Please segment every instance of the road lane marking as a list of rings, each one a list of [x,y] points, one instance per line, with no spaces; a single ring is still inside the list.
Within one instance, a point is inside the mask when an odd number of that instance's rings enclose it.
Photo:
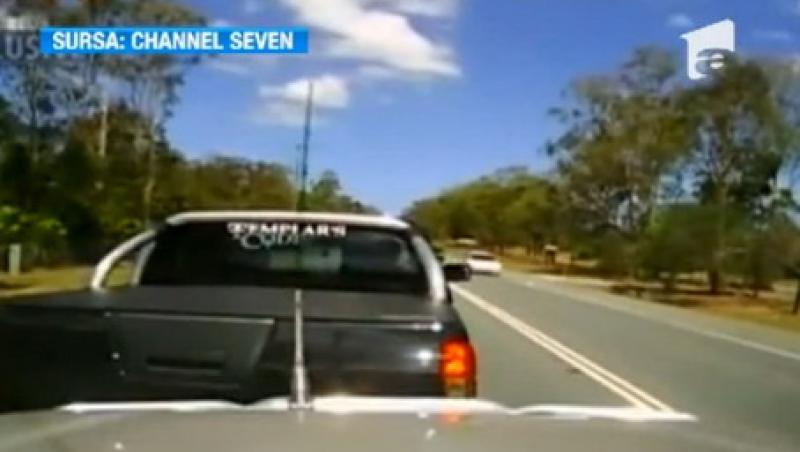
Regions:
[[[452,290],[464,299],[506,325],[563,361],[582,372],[590,378],[638,408],[647,409],[668,413],[675,413],[676,411],[668,405],[642,390],[626,380],[616,375],[572,349],[493,304],[459,286],[451,285]]]
[[[537,284],[532,281],[524,281],[525,286],[581,302],[601,307],[620,312],[670,326],[677,329],[720,340],[730,342],[748,348],[771,354],[796,361],[800,361],[800,353],[798,353],[764,344],[717,331],[708,331],[694,328],[678,322],[661,318],[654,318],[644,313],[633,310],[627,307],[611,305],[603,302],[588,298],[589,295],[570,293],[558,289]],[[510,278],[506,280],[519,283],[520,281]]]

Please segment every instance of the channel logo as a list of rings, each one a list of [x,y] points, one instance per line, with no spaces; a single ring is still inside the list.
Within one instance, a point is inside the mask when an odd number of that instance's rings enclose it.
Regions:
[[[687,51],[687,77],[692,80],[702,80],[724,67],[725,63],[735,52],[735,24],[730,18],[686,33],[680,36],[686,41]]]
[[[39,46],[39,33],[34,31],[12,31],[0,30],[0,60],[25,61],[37,59],[40,55]]]
[[[0,60],[24,61],[37,59],[40,55],[39,46],[39,34],[38,29],[46,23],[44,19],[30,15],[24,16],[8,16],[0,17]]]

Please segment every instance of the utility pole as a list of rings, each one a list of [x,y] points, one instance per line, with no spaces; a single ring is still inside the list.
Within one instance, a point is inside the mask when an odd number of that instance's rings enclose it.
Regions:
[[[309,149],[311,134],[313,103],[313,95],[314,87],[313,82],[309,81],[305,112],[305,117],[303,133],[303,138],[300,150],[301,152],[299,173],[300,177],[299,198],[298,196],[297,210],[302,211],[307,210],[307,189]]]

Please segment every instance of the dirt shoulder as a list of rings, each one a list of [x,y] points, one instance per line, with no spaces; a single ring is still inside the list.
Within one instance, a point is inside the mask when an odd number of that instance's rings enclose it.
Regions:
[[[507,268],[517,271],[536,275],[551,281],[627,296],[642,300],[725,317],[738,319],[800,333],[800,315],[793,315],[791,311],[797,282],[791,281],[779,281],[774,284],[772,290],[762,291],[755,295],[749,290],[738,288],[734,285],[721,294],[713,295],[709,293],[702,279],[695,275],[681,279],[672,293],[666,293],[660,283],[617,279],[594,275],[586,268],[581,269],[575,274],[565,272],[559,268],[533,263],[517,258],[504,258],[503,262]]]
[[[50,269],[34,269],[17,276],[12,276],[0,272],[0,298],[19,295],[77,290],[88,286],[92,271],[91,267],[78,266],[80,267],[66,267]]]
[[[0,272],[0,299],[21,295],[48,293],[87,289],[94,269],[90,266],[68,266],[56,268],[37,268],[16,276],[11,276],[5,273]],[[119,287],[127,284],[132,274],[133,268],[130,264],[123,264],[114,269],[109,276],[108,287]]]

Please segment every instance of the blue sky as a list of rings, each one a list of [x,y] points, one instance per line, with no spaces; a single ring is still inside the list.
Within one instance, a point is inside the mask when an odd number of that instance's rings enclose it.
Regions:
[[[507,165],[527,165],[536,170],[547,170],[552,163],[540,152],[544,142],[558,133],[560,127],[546,115],[548,108],[560,104],[562,90],[577,76],[614,70],[638,45],[653,44],[672,49],[683,58],[685,48],[679,34],[730,17],[737,25],[737,52],[790,55],[800,59],[800,1],[796,0],[381,0],[202,0],[187,2],[217,25],[310,26],[312,51],[307,55],[249,56],[227,55],[207,61],[190,72],[175,115],[167,126],[171,141],[192,157],[226,154],[295,165],[303,89],[308,78],[316,81],[317,101],[311,163],[312,175],[329,168],[339,173],[347,192],[390,213],[398,213],[413,200]]]

